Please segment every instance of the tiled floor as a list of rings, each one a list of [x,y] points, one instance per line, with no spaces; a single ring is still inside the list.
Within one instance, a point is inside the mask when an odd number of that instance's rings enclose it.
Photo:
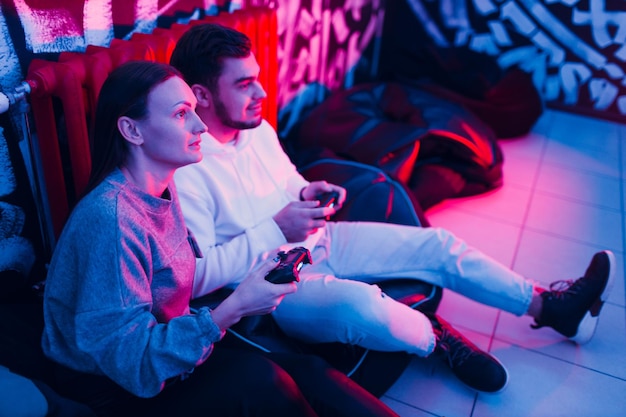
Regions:
[[[393,387],[389,389],[382,399],[403,417],[443,416],[447,417],[620,416],[626,415],[626,310],[624,274],[626,203],[626,126],[547,109],[531,133],[521,138],[500,142],[505,155],[503,188],[486,195],[448,201],[430,210],[427,215],[433,225],[445,227],[519,273],[545,283],[559,279],[580,277],[596,250],[611,249],[617,257],[617,279],[609,300],[604,306],[595,338],[586,345],[577,346],[550,329],[533,330],[528,326],[533,320],[526,316],[520,318],[479,304],[449,291],[445,292],[438,312],[482,348],[488,350],[501,360],[509,371],[510,381],[505,391],[499,394],[476,393],[460,383],[440,361],[416,358]]]

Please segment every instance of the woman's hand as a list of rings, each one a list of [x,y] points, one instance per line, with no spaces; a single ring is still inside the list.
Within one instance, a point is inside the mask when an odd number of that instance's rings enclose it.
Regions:
[[[269,259],[263,263],[238,285],[234,292],[212,311],[212,317],[214,321],[220,329],[224,330],[236,323],[244,316],[266,314],[274,311],[283,299],[285,295],[296,291],[297,287],[295,282],[280,284],[274,284],[264,280],[267,273],[278,265],[274,259]]]

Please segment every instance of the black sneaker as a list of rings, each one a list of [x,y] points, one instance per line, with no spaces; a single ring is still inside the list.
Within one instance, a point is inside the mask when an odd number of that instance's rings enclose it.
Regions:
[[[579,344],[584,344],[592,338],[597,325],[600,311],[609,294],[613,284],[615,272],[615,258],[613,253],[609,251],[602,251],[594,255],[583,277],[576,280],[565,280],[553,282],[550,286],[550,290],[541,294],[543,301],[542,311],[539,318],[535,318],[535,323],[530,325],[535,329],[548,326]]]
[[[502,363],[488,353],[481,350],[441,318],[433,314],[429,315],[436,338],[435,354],[444,355],[450,368],[459,380],[475,390],[490,393],[497,393],[504,389],[508,381],[508,374]]]

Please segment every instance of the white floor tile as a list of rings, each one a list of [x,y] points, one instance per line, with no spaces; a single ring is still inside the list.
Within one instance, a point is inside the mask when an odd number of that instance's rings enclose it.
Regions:
[[[520,226],[523,222],[528,208],[528,203],[531,193],[530,188],[511,185],[490,192],[468,197],[451,199],[447,200],[444,207],[449,208],[453,208],[464,212],[476,214],[484,218],[498,220]],[[431,215],[429,210],[427,216]]]
[[[619,211],[621,210],[621,181],[616,177],[612,177],[600,175],[566,167],[558,166],[547,164],[543,164],[539,172],[536,184],[535,190],[547,194],[557,197],[590,204]]]
[[[622,213],[612,210],[598,208],[598,207],[571,201],[536,192],[533,197],[525,227],[533,230],[551,233],[556,235],[594,244],[616,251],[623,252]]]
[[[556,112],[550,128],[546,133],[548,134],[550,143],[557,143],[565,145],[569,148],[577,150],[583,153],[589,153],[594,154],[603,152],[609,155],[618,155],[620,147],[620,126],[615,123],[609,123],[599,119],[561,112]]]
[[[431,417],[435,416],[432,413],[424,411],[412,406],[396,400],[387,396],[384,396],[380,399],[394,411],[401,416],[406,417]]]
[[[442,318],[456,327],[466,329],[486,336],[490,336],[494,333],[499,310],[483,305],[451,291],[444,290],[444,294],[437,312]]]
[[[507,367],[510,378],[508,388],[499,395],[480,395],[474,411],[470,416],[491,417],[523,417],[572,416],[599,417],[624,415],[622,411],[626,410],[626,382],[583,367],[573,366],[565,362],[537,353],[506,344],[496,345],[495,354]]]
[[[575,147],[570,143],[562,143],[554,141],[549,141],[546,148],[543,161],[546,163],[577,169],[610,176],[616,178],[620,178],[621,174],[620,159],[618,153],[611,153],[604,149],[595,149],[581,150]]]
[[[507,158],[503,166],[503,184],[506,186],[514,185],[520,187],[532,188],[534,186],[540,165],[540,162],[538,158],[531,158],[524,156],[519,156],[512,158],[507,156]]]
[[[505,160],[505,164],[513,159],[522,158],[534,160],[538,162],[541,160],[543,152],[549,138],[544,133],[538,132],[531,132],[526,135],[512,139],[504,139],[497,141],[504,154]]]

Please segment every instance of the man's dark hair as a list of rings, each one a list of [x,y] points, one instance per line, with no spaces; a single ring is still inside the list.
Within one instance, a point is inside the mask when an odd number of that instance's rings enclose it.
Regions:
[[[170,60],[170,64],[176,68],[182,73],[185,80],[189,85],[198,84],[206,86],[211,91],[216,91],[217,82],[222,72],[224,58],[244,58],[250,55],[251,49],[251,41],[245,34],[219,24],[208,23],[194,26],[182,35],[177,43]]]

